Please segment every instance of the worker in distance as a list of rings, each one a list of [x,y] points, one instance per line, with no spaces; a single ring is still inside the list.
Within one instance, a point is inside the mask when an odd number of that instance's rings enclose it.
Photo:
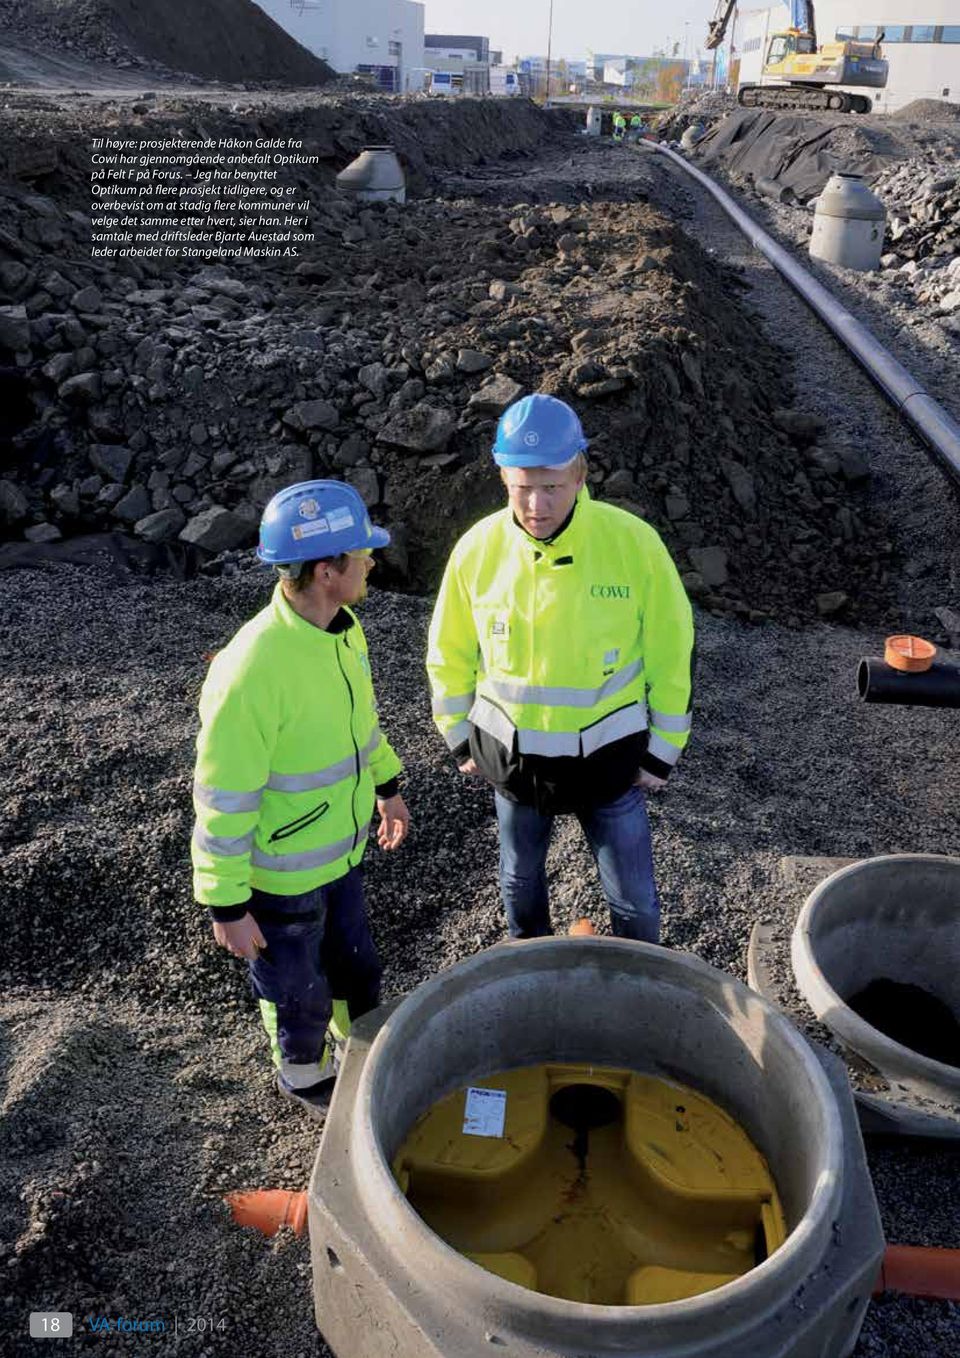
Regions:
[[[492,453],[509,500],[506,507],[475,524],[455,545],[445,570],[430,627],[427,662],[434,718],[462,774],[484,776],[494,787],[500,839],[500,888],[511,937],[529,938],[552,933],[545,863],[554,816],[565,812],[577,816],[595,857],[614,935],[657,943],[660,912],[644,794],[664,787],[688,740],[691,724],[693,613],[674,563],[654,527],[626,510],[592,500],[586,487],[586,439],[576,411],[553,396],[531,395],[510,406],[500,421]]]
[[[360,867],[375,806],[379,816],[378,843],[387,852],[399,848],[408,833],[409,815],[398,786],[401,763],[379,727],[365,635],[353,607],[364,600],[374,549],[389,545],[389,533],[373,524],[358,492],[345,483],[320,479],[290,486],[273,497],[262,516],[258,556],[280,576],[271,600],[214,658],[201,693],[194,796],[196,821],[192,845],[195,897],[211,911],[216,942],[248,963],[252,985],[271,1044],[278,1089],[318,1120],[323,1118],[339,1063],[338,1045],[353,1019],[379,1004],[381,971],[367,916]]]

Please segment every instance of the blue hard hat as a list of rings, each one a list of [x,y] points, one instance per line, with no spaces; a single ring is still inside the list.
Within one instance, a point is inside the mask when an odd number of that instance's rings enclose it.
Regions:
[[[498,466],[525,468],[558,466],[570,461],[577,453],[585,451],[588,445],[579,417],[567,403],[549,395],[535,394],[523,398],[509,407],[500,420],[493,449],[494,460]]]
[[[275,565],[330,558],[351,550],[386,547],[390,542],[390,535],[385,529],[373,526],[367,509],[359,493],[349,484],[332,480],[315,480],[292,485],[277,493],[266,506],[261,522],[257,556],[265,563]]]

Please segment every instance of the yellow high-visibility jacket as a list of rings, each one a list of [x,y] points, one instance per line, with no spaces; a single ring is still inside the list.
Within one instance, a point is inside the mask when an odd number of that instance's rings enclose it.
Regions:
[[[449,559],[431,622],[427,660],[435,720],[450,749],[465,757],[468,745],[483,774],[515,800],[561,804],[612,799],[627,789],[641,767],[666,778],[687,743],[691,724],[692,611],[674,563],[654,528],[621,508],[592,501],[584,489],[566,526],[554,539],[541,543],[523,531],[509,507],[482,520],[459,540]]]
[[[192,846],[195,897],[224,919],[240,916],[253,887],[280,896],[300,894],[339,878],[361,861],[378,788],[390,796],[401,764],[379,727],[365,636],[353,611],[343,607],[326,632],[303,619],[289,606],[278,584],[270,604],[245,625],[213,660],[201,693],[194,796],[196,820]]]

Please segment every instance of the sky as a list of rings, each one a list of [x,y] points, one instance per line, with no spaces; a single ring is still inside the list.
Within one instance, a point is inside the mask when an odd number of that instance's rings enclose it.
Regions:
[[[674,43],[680,43],[679,54],[693,57],[703,47],[708,23],[716,7],[716,0],[675,0],[674,4],[644,0],[553,0],[553,57],[581,58],[587,51],[650,55],[656,47],[671,50]],[[426,32],[476,34],[489,37],[493,49],[502,49],[508,62],[518,55],[546,54],[550,0],[425,0]]]

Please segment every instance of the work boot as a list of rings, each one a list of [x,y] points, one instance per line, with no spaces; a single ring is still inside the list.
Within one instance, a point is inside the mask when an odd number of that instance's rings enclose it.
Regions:
[[[278,1073],[276,1079],[277,1087],[280,1094],[289,1101],[300,1106],[310,1119],[319,1123],[324,1123],[334,1088],[336,1076],[331,1076],[307,1090],[301,1091],[289,1088],[283,1083],[282,1076]]]
[[[324,1058],[319,1070],[319,1078],[316,1084],[302,1090],[289,1087],[284,1083],[282,1073],[277,1072],[277,1086],[280,1093],[290,1101],[298,1104],[316,1121],[323,1122],[327,1111],[341,1064],[342,1052],[345,1043],[341,1044],[329,1030],[325,1035]]]

